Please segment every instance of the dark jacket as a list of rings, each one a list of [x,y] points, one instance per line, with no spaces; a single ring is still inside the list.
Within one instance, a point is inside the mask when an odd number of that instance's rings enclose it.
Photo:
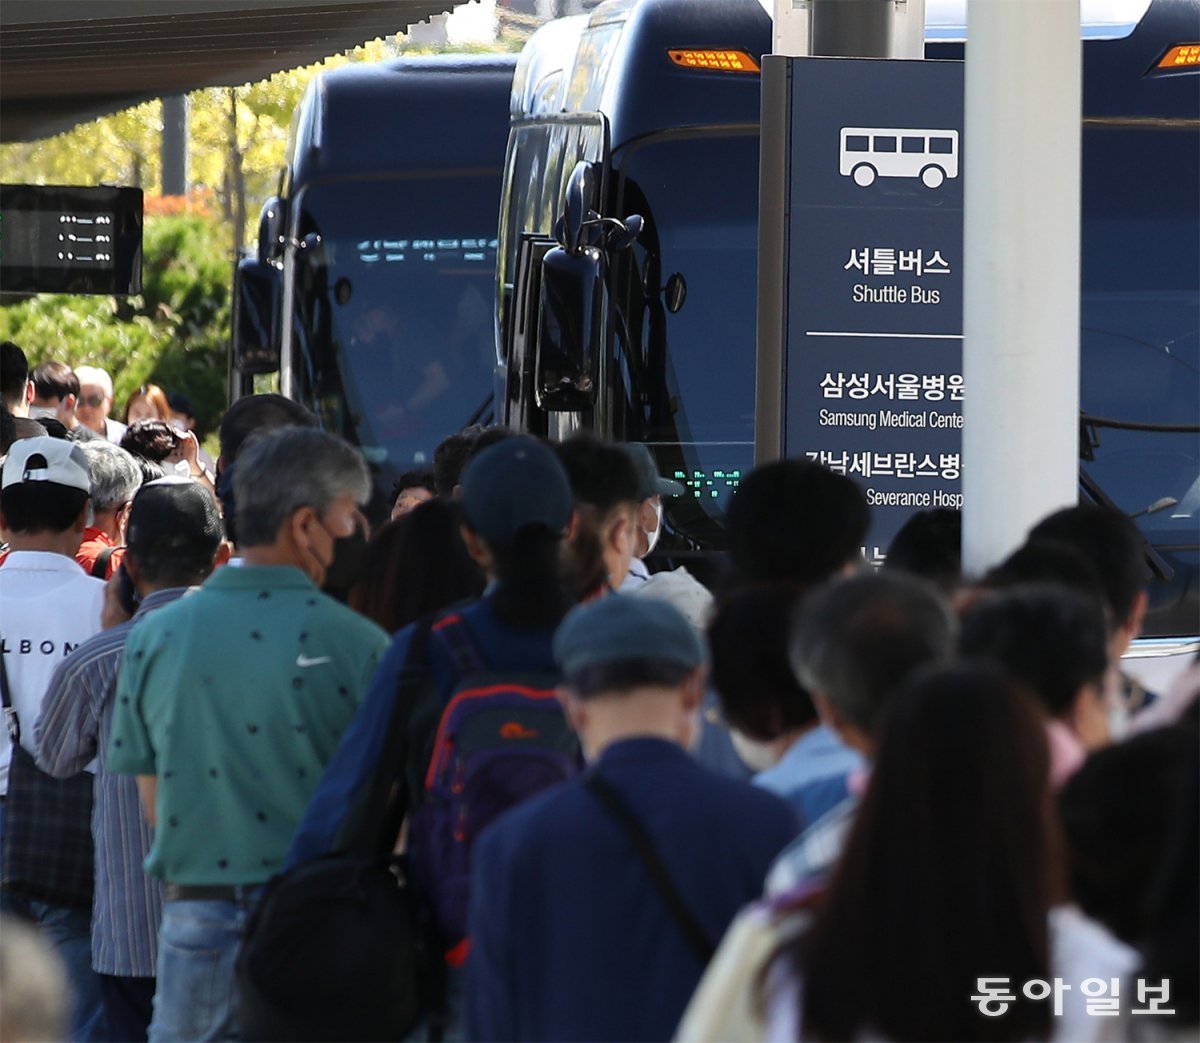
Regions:
[[[669,1040],[703,971],[624,831],[579,778],[549,791],[506,813],[482,834],[474,849],[471,915],[471,952],[467,965],[468,1038],[480,1040]],[[620,741],[604,751],[595,768],[620,792],[649,834],[685,903],[716,946],[738,909],[761,895],[767,867],[798,830],[793,809],[777,796],[706,770],[677,745],[654,737]]]

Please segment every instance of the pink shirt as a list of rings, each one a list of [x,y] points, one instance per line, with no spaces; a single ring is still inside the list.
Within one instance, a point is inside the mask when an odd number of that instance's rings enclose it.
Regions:
[[[1051,785],[1054,790],[1059,790],[1066,782],[1083,764],[1088,753],[1082,743],[1068,727],[1060,721],[1051,719],[1046,725],[1046,729],[1049,749]]]

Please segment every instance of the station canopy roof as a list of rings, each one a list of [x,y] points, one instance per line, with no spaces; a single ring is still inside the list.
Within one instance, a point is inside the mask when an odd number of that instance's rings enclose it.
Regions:
[[[267,78],[274,72],[307,64],[375,38],[405,31],[411,25],[454,7],[460,0],[5,0],[0,11],[0,141],[32,140],[56,134],[74,125],[155,98],[217,85],[232,86]]]

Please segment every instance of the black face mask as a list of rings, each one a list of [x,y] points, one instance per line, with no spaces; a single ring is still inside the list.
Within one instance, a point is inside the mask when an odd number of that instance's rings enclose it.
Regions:
[[[231,464],[224,468],[218,478],[216,490],[223,509],[224,526],[226,537],[236,545],[237,539],[234,527],[235,514],[234,487],[233,475],[236,464]]]
[[[357,526],[351,535],[334,539],[333,544],[333,557],[327,569],[322,590],[331,595],[343,600],[351,587],[362,578],[366,571],[368,556],[368,539],[366,533]]]

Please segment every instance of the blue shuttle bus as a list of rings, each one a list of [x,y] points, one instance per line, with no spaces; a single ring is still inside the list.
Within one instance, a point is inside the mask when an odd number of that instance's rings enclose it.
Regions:
[[[497,274],[496,418],[522,429],[559,436],[581,429],[649,445],[662,471],[686,482],[689,492],[666,503],[662,556],[698,565],[723,546],[722,525],[727,498],[754,461],[760,88],[759,57],[771,49],[771,19],[756,0],[610,0],[588,16],[553,24],[531,38],[517,66],[502,197]],[[1081,494],[1136,516],[1154,576],[1147,634],[1197,634],[1200,509],[1200,113],[1199,0],[1131,0],[1123,23],[1092,27],[1084,32]],[[927,24],[927,57],[962,59],[962,27]],[[563,301],[584,317],[574,330],[560,322]]]
[[[434,447],[445,436],[479,419],[489,410],[494,337],[491,299],[496,257],[496,223],[514,57],[448,55],[345,66],[315,77],[295,111],[280,194],[263,205],[257,256],[242,261],[237,270],[231,370],[231,398],[249,391],[253,374],[278,372],[281,392],[313,410],[326,428],[357,445],[371,466],[381,501],[398,473],[430,463]]]

